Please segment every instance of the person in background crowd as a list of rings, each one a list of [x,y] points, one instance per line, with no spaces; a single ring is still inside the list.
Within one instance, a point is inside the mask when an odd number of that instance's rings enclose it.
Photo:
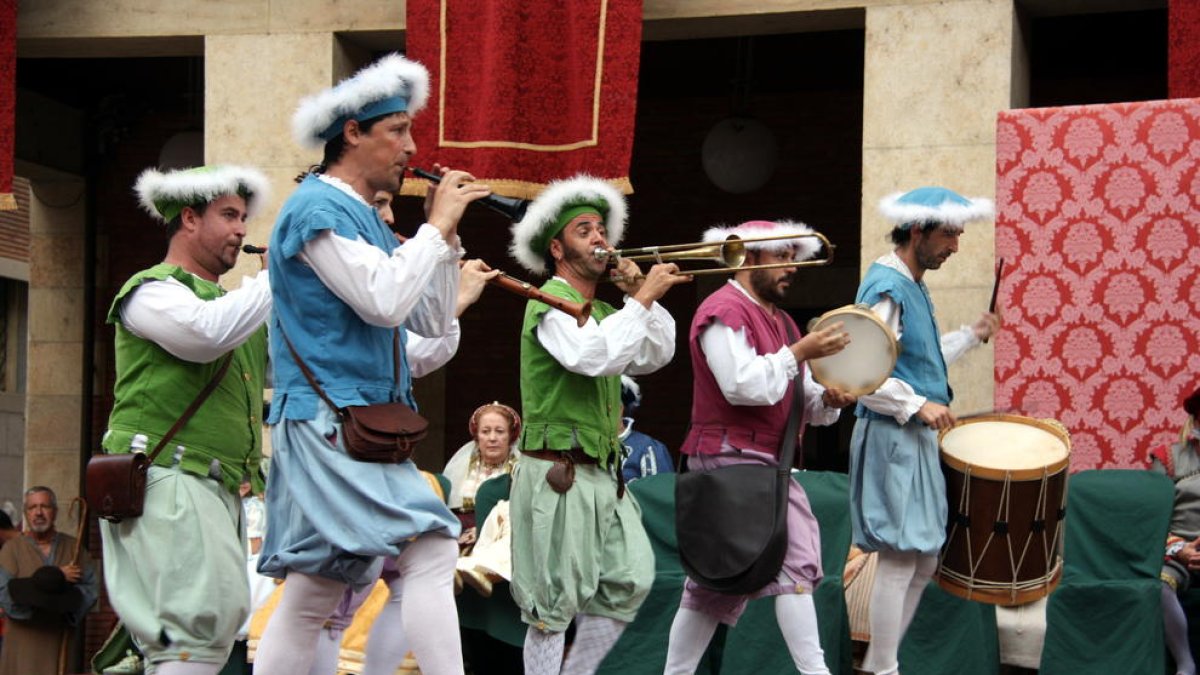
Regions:
[[[619,424],[619,439],[623,449],[622,453],[621,468],[624,480],[627,484],[639,478],[660,473],[669,473],[674,471],[672,459],[665,444],[633,428],[634,418],[642,402],[642,393],[639,385],[631,376],[623,375],[621,379],[621,402],[622,408]]]
[[[91,559],[75,538],[57,531],[54,524],[59,510],[55,494],[49,487],[35,486],[26,491],[24,505],[27,532],[23,535],[7,535],[6,542],[0,550],[0,607],[8,618],[8,628],[0,650],[0,675],[60,675],[67,666],[65,661],[75,636],[76,628],[98,597],[98,583]],[[14,532],[9,521],[6,532]]]

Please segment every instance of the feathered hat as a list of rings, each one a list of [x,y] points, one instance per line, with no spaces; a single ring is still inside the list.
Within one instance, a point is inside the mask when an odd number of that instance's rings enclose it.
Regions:
[[[993,202],[986,198],[968,199],[947,188],[939,187],[921,187],[905,193],[894,193],[882,199],[879,204],[880,213],[888,220],[901,229],[908,229],[915,223],[936,223],[953,225],[961,227],[970,222],[991,219],[994,214]]]
[[[248,218],[253,217],[266,201],[269,194],[269,181],[259,170],[250,167],[229,165],[218,165],[163,172],[153,168],[143,171],[138,178],[134,188],[142,208],[151,216],[165,223],[169,223],[181,213],[184,207],[209,203],[225,195],[241,195],[246,201]]]
[[[429,91],[429,76],[425,66],[394,53],[386,56],[335,86],[302,100],[293,116],[293,134],[298,143],[307,148],[318,148],[342,133],[345,122],[352,119],[361,121],[384,115],[400,112],[416,115],[427,103]]]
[[[512,226],[513,239],[509,251],[513,258],[532,273],[543,275],[547,273],[544,256],[552,239],[574,218],[583,213],[598,213],[605,221],[606,241],[615,247],[623,237],[627,216],[626,202],[619,190],[601,179],[581,174],[568,179],[550,183],[529,206],[523,219]]]
[[[732,234],[744,239],[749,239],[787,235],[810,234],[814,230],[803,223],[783,220],[777,221],[754,220],[745,222],[734,227],[724,226],[714,226],[704,232],[703,241],[707,243],[715,243],[724,241]],[[789,249],[794,250],[794,261],[801,261],[811,258],[820,252],[821,242],[813,236],[791,239],[779,239],[771,241],[753,242],[745,244],[746,250],[766,250],[776,252],[783,252]]]
[[[631,417],[641,405],[642,397],[640,386],[633,377],[626,375],[621,375],[621,401],[624,408],[624,414]]]

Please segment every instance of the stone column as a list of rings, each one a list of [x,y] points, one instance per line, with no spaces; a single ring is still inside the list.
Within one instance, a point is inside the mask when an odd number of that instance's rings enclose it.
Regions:
[[[85,182],[78,177],[49,174],[31,179],[30,210],[30,274],[28,306],[28,352],[24,465],[25,487],[44,484],[55,490],[60,504],[58,527],[73,535],[76,526],[67,518],[70,501],[81,493],[81,433],[84,410],[83,391],[83,350],[84,322],[90,320],[89,308],[84,307],[85,217]]]
[[[1027,90],[1026,57],[1013,0],[948,0],[943,2],[872,7],[866,9],[863,136],[862,271],[892,246],[884,239],[891,228],[877,213],[878,200],[890,193],[927,185],[943,185],[969,197],[995,197],[995,128],[997,112],[1025,103]],[[938,311],[938,324],[944,332],[974,321],[987,306],[994,278],[994,225],[989,222],[968,225],[958,252],[943,268],[925,275]],[[950,368],[950,381],[955,391],[954,409],[960,414],[992,409],[994,388],[992,347],[986,344]]]
[[[336,38],[332,33],[212,35],[205,37],[205,163],[249,164],[260,169],[271,179],[272,195],[264,210],[248,223],[247,241],[266,244],[280,206],[295,187],[294,176],[320,160],[320,152],[302,149],[292,138],[291,119],[299,100],[328,86],[354,69]],[[258,258],[243,255],[237,266],[221,280],[227,288],[238,287],[242,276],[258,271]]]

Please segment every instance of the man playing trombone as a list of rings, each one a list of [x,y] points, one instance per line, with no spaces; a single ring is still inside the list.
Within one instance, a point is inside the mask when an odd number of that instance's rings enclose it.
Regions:
[[[656,301],[673,286],[691,280],[672,264],[657,264],[643,277],[632,260],[618,262],[619,286],[628,296],[621,311],[599,300],[593,301],[591,318],[582,325],[538,300],[528,302],[520,340],[521,392],[525,424],[518,444],[524,458],[515,471],[511,499],[513,546],[513,596],[529,626],[524,647],[525,672],[530,675],[594,672],[646,598],[654,577],[654,558],[637,503],[619,481],[620,375],[653,373],[671,360],[676,344],[673,318]],[[606,250],[621,239],[627,218],[623,195],[603,181],[583,176],[550,184],[513,228],[512,254],[531,273],[555,272],[541,290],[577,303],[591,300],[607,268]],[[564,665],[564,631],[577,618],[576,638]]]
[[[693,401],[691,426],[680,452],[688,456],[689,470],[707,471],[737,464],[777,465],[790,413],[811,424],[826,425],[837,421],[841,408],[854,402],[854,396],[816,384],[805,366],[806,360],[838,353],[850,342],[840,323],[802,337],[792,318],[779,308],[798,264],[816,254],[820,248],[811,229],[799,223],[751,221],[732,228],[712,227],[704,235],[705,242],[720,242],[735,234],[746,241],[746,261],[735,277],[700,303],[691,325],[689,337],[693,368]],[[694,673],[719,622],[734,625],[751,598],[776,596],[776,618],[797,670],[807,675],[828,674],[819,642],[812,592],[822,577],[819,530],[802,487],[793,481],[789,484],[788,549],[777,579],[751,595],[731,595],[705,588],[689,577],[670,634],[665,673]],[[792,384],[801,375],[802,392]]]

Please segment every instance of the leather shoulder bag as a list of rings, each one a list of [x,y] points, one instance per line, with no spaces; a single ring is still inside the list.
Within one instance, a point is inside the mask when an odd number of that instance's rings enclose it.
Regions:
[[[216,373],[180,417],[161,439],[149,455],[141,451],[116,454],[95,454],[89,460],[86,468],[85,485],[86,501],[91,511],[103,519],[118,523],[127,518],[139,517],[143,514],[147,475],[149,467],[167,444],[195,413],[223,379],[231,364],[233,353],[229,352]]]
[[[794,400],[781,445],[778,467],[749,464],[728,466],[708,471],[691,471],[679,474],[676,479],[676,530],[679,558],[687,576],[701,586],[718,592],[739,595],[754,593],[777,579],[788,549],[787,515],[792,463],[797,442],[803,399],[802,371],[794,380]],[[789,338],[794,342],[795,336],[788,325]]]
[[[427,435],[428,421],[402,402],[393,402],[359,406],[338,407],[332,402],[286,336],[282,337],[293,358],[313,389],[330,408],[336,412],[342,425],[343,438],[347,453],[351,458],[359,461],[375,463],[402,463],[410,458],[417,443]],[[393,351],[395,367],[395,382],[399,381],[400,360],[399,355],[399,331],[393,334]]]

